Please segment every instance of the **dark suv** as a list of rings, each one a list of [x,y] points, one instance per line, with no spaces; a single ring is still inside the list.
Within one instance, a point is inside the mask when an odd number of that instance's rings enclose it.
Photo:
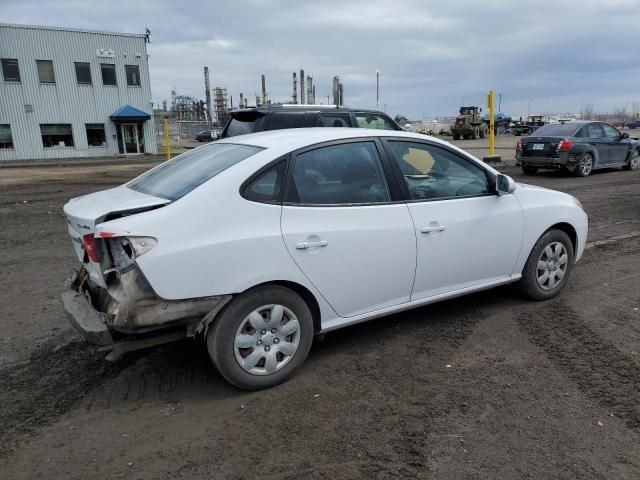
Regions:
[[[230,137],[263,131],[292,128],[315,127],[335,127],[368,128],[388,130],[403,130],[389,116],[382,112],[372,110],[356,109],[326,105],[296,105],[276,104],[263,107],[257,107],[241,109],[230,112],[231,118],[223,130],[221,138]]]

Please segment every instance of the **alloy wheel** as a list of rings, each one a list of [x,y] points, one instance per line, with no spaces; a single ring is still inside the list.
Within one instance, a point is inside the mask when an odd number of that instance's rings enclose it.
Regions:
[[[635,170],[637,168],[638,164],[639,153],[637,150],[633,152],[630,161],[630,168],[631,170]]]
[[[537,262],[536,277],[538,285],[542,290],[549,291],[554,289],[560,284],[566,273],[568,266],[568,254],[564,245],[560,242],[553,242],[546,247],[542,252]]]
[[[273,304],[260,307],[252,311],[241,323],[236,333],[234,341],[234,352],[236,360],[243,370],[254,375],[269,375],[283,368],[294,356],[298,348],[300,340],[300,323],[293,312],[282,305]]]
[[[581,173],[585,176],[589,175],[591,173],[593,166],[593,158],[590,154],[586,154],[581,158],[579,166]]]

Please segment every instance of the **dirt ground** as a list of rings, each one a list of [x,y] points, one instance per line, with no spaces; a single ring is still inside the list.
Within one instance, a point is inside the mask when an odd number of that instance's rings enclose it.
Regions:
[[[286,384],[267,391],[248,393],[231,388],[213,369],[202,345],[187,341],[127,355],[111,364],[69,329],[60,301],[62,282],[76,264],[61,208],[68,198],[120,184],[150,164],[0,168],[0,478],[126,479],[265,479],[422,478],[445,479],[638,479],[640,470],[640,172],[613,171],[597,173],[585,179],[550,172],[524,178],[515,167],[504,167],[516,180],[567,191],[581,200],[590,218],[589,247],[565,291],[557,299],[537,304],[523,299],[513,287],[503,287],[339,330],[316,342],[302,370]]]

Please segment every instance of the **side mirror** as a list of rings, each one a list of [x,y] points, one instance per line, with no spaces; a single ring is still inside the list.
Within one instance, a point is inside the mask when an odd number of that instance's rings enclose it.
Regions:
[[[623,139],[627,139],[629,138],[629,134],[627,133],[622,133],[620,138]]]
[[[509,194],[513,193],[516,188],[516,184],[512,178],[506,175],[502,174],[498,174],[496,181],[496,190],[498,195]]]

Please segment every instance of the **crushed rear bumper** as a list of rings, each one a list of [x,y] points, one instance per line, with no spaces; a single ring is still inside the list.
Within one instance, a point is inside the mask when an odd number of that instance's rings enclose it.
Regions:
[[[70,323],[88,342],[98,345],[104,346],[113,345],[114,341],[110,331],[106,324],[106,314],[95,309],[91,301],[89,294],[83,287],[86,280],[86,272],[82,269],[74,278],[66,280],[62,299],[64,308]]]

